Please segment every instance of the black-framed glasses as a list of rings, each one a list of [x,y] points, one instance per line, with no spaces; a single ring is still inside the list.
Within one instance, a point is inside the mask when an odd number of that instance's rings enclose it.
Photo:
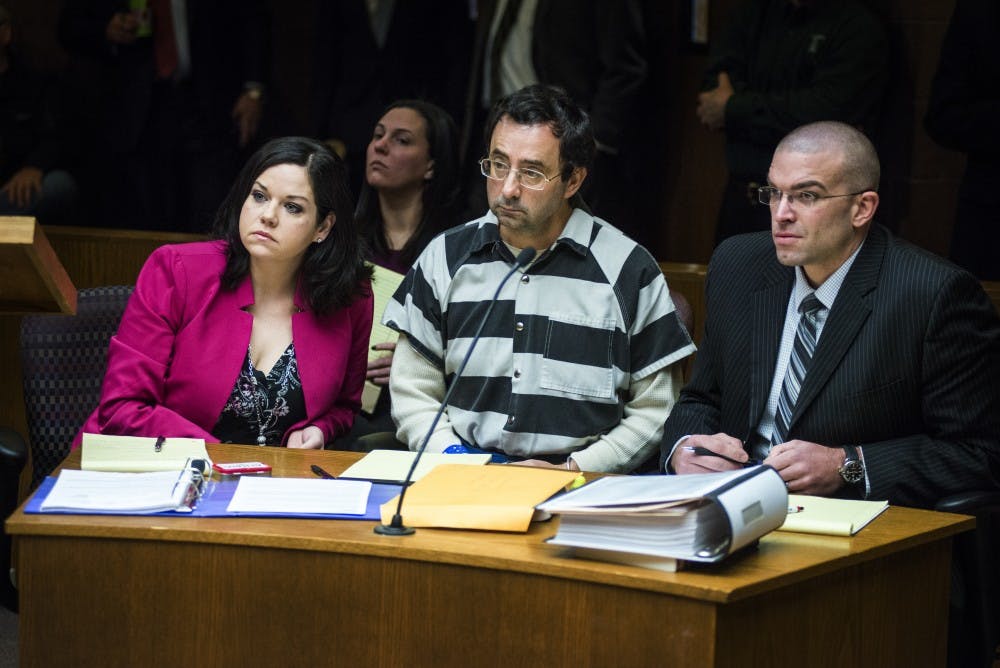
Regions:
[[[508,163],[496,159],[484,158],[479,161],[482,174],[491,180],[504,181],[512,171],[518,183],[523,187],[534,190],[543,190],[547,183],[559,177],[559,173],[549,178],[540,171],[532,168],[514,169]]]
[[[851,193],[831,195],[821,195],[811,191],[785,192],[771,186],[765,186],[757,189],[758,200],[762,205],[777,206],[780,202],[783,194],[791,207],[809,208],[821,200],[854,196],[875,190],[870,188]]]

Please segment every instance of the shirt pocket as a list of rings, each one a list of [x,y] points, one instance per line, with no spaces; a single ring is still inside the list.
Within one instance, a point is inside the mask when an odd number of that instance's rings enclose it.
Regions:
[[[613,319],[591,318],[570,314],[555,313],[549,315],[539,383],[541,388],[602,399],[612,399],[616,397],[612,365],[615,324]]]

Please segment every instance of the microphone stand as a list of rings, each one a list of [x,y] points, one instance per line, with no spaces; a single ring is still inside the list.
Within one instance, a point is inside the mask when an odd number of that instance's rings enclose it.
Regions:
[[[451,385],[446,393],[420,446],[404,481],[398,500],[396,510],[389,524],[379,524],[374,527],[374,532],[381,535],[401,536],[414,534],[415,529],[404,525],[402,520],[401,511],[406,491],[411,483],[414,472],[440,419],[480,337],[485,325],[499,297],[501,290],[512,275],[517,271],[528,264],[535,258],[536,250],[530,247],[522,250],[515,260],[515,265],[505,276],[501,281],[496,290],[462,361],[455,374]]]

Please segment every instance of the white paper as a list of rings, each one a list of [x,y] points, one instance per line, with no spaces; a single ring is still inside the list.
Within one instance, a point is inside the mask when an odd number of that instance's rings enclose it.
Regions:
[[[340,478],[393,481],[403,482],[417,455],[416,452],[396,450],[373,450],[352,465],[339,476]],[[424,452],[411,480],[417,481],[439,464],[457,464],[484,465],[490,461],[490,454],[449,454]]]
[[[90,471],[63,469],[41,507],[42,511],[75,510],[116,511],[142,513],[152,513],[168,510],[185,510],[184,503],[192,482],[192,473],[191,469],[140,473]]]
[[[342,514],[349,515],[361,515],[365,514],[372,483],[367,481],[357,481],[326,479],[249,477],[241,477],[227,510],[232,513]]]
[[[601,478],[578,489],[540,505],[539,508],[552,513],[557,513],[576,508],[585,508],[597,506],[626,506],[651,504],[700,498],[747,474],[747,469],[739,469],[728,473],[677,475],[657,475]]]

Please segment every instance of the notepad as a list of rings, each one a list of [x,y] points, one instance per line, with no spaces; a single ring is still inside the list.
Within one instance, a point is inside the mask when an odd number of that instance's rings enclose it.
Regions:
[[[81,468],[85,470],[129,472],[142,472],[172,470],[177,471],[184,467],[188,459],[201,459],[208,463],[205,470],[211,470],[211,460],[206,450],[204,439],[184,438],[160,438],[106,435],[86,433],[82,437]]]
[[[381,319],[385,309],[396,290],[404,279],[404,275],[377,265],[369,265],[374,269],[371,283],[373,294],[373,323],[370,335],[368,361],[384,356],[388,353],[381,350],[372,350],[372,346],[381,343],[395,343],[398,339],[398,332],[381,324]],[[372,413],[383,387],[366,380],[364,386],[362,394],[362,410],[367,413]]]
[[[359,479],[391,484],[401,484],[405,479],[417,455],[415,451],[373,450],[344,471],[338,478],[343,479]],[[413,481],[419,480],[437,466],[443,464],[484,465],[490,460],[491,454],[449,454],[424,452],[412,477]]]
[[[852,536],[872,521],[888,507],[888,501],[871,501],[840,499],[803,495],[789,495],[789,507],[802,509],[797,512],[790,512],[779,530],[842,536]]]

